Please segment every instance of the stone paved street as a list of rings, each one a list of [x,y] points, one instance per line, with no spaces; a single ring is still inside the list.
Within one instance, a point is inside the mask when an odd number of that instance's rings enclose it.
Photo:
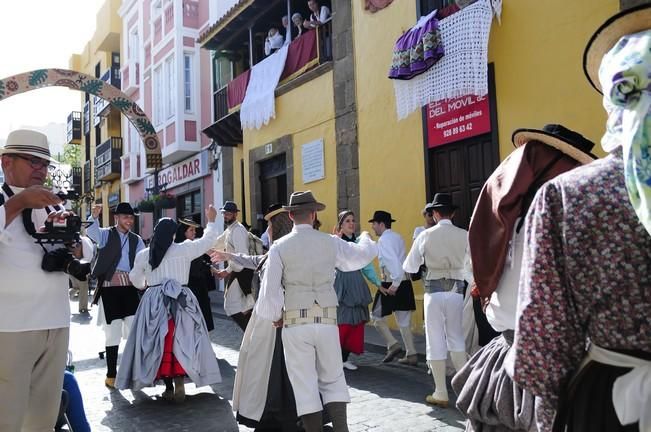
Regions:
[[[215,329],[212,333],[213,348],[219,360],[224,382],[215,386],[196,389],[193,384],[186,384],[188,398],[184,404],[177,405],[158,399],[165,387],[148,388],[141,391],[109,391],[103,384],[105,373],[105,361],[98,358],[98,352],[103,350],[103,333],[92,318],[74,313],[72,318],[71,337],[71,349],[74,357],[75,373],[82,391],[88,417],[93,431],[251,431],[251,429],[237,425],[232,410],[232,389],[240,342],[242,333],[236,325],[222,315],[215,314]],[[353,360],[361,366],[358,370],[346,373],[352,399],[348,412],[351,432],[366,431],[458,431],[463,429],[461,414],[454,409],[443,410],[426,405],[423,400],[427,392],[431,392],[431,377],[427,374],[423,362],[417,367],[400,366],[396,361],[386,366],[380,364],[382,354],[370,352]],[[71,304],[72,312],[78,309],[74,300]],[[92,308],[91,315],[95,314],[98,309]]]

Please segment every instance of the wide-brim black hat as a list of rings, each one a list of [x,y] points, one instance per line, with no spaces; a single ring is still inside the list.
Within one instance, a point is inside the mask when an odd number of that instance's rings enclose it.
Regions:
[[[580,134],[561,125],[557,124],[546,124],[542,130],[521,128],[514,131],[512,137],[512,141],[515,147],[519,147],[533,140],[541,142],[554,148],[571,157],[582,164],[587,164],[592,162],[598,157],[590,153],[595,144]]]
[[[119,214],[136,216],[138,214],[128,202],[120,202],[116,207],[113,214],[117,215]]]
[[[368,220],[369,223],[374,222],[396,222],[396,220],[392,218],[391,213],[381,210],[376,210],[372,218]]]
[[[615,45],[623,36],[637,33],[646,30],[651,29],[651,4],[648,3],[627,9],[614,15],[604,22],[595,32],[591,37],[585,49],[583,57],[583,69],[591,85],[600,93],[602,93],[601,84],[599,78],[599,70],[603,58]]]
[[[445,208],[453,210],[459,207],[454,205],[451,194],[445,193],[436,193],[432,202],[427,208],[432,209],[436,209]]]
[[[219,210],[222,212],[230,212],[234,213],[240,211],[236,203],[232,201],[226,201],[223,206]]]
[[[307,210],[316,211],[323,211],[326,207],[324,203],[317,202],[311,191],[299,191],[291,194],[289,201],[289,205],[283,207],[284,210],[289,211]]]

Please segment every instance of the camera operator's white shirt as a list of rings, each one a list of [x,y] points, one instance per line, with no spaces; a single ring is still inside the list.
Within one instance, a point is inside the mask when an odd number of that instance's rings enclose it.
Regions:
[[[7,226],[4,204],[0,209],[0,274],[2,279],[0,283],[0,332],[19,332],[70,327],[70,311],[68,295],[68,275],[63,272],[46,272],[40,269],[44,251],[26,231],[20,214]],[[32,220],[37,229],[44,225],[47,215],[44,209],[32,211]],[[19,193],[22,188],[10,187],[15,193]],[[62,246],[46,246],[50,251]],[[9,197],[1,191],[6,201]]]

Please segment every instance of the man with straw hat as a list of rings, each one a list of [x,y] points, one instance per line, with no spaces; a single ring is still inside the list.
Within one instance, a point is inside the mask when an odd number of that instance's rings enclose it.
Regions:
[[[452,385],[458,396],[456,405],[468,418],[466,431],[479,431],[491,425],[506,431],[528,431],[535,427],[534,395],[513,383],[504,368],[503,362],[510,349],[516,324],[516,313],[519,280],[524,244],[523,220],[537,190],[545,183],[558,175],[595,159],[590,153],[595,144],[583,136],[560,125],[549,124],[540,129],[517,129],[511,137],[516,148],[497,168],[485,183],[478,198],[469,227],[468,239],[474,278],[473,295],[487,305],[485,316],[486,325],[503,334],[494,338],[472,357],[453,379]],[[478,313],[484,315],[479,307]]]
[[[43,430],[51,429],[58,415],[68,343],[70,316],[68,293],[68,277],[63,271],[47,272],[41,268],[44,251],[29,233],[28,226],[41,227],[47,219],[63,215],[60,211],[61,199],[43,186],[49,166],[53,161],[50,155],[48,139],[44,134],[30,130],[15,130],[9,134],[4,148],[0,149],[0,157],[5,180],[0,193],[0,272],[2,279],[0,286],[0,431]],[[52,250],[62,245],[44,245],[45,249]]]
[[[317,212],[325,209],[325,205],[316,201],[311,191],[293,193],[286,208],[294,225],[292,232],[273,244],[269,250],[266,270],[261,283],[260,295],[255,307],[256,314],[283,326],[282,338],[288,375],[296,397],[297,414],[301,416],[306,432],[321,431],[323,404],[332,420],[335,431],[347,431],[346,405],[350,400],[344,375],[337,323],[337,298],[334,288],[335,268],[351,271],[363,268],[377,255],[377,247],[367,233],[362,233],[358,244],[346,242],[338,237],[319,232],[312,227]]]
[[[603,102],[608,114],[607,131],[602,140],[602,147],[611,154],[604,158],[559,176],[541,187],[533,202],[525,224],[525,245],[520,285],[517,326],[513,348],[507,357],[506,365],[516,383],[543,400],[544,406],[536,412],[539,430],[551,430],[556,407],[554,430],[605,432],[637,430],[647,432],[651,429],[651,237],[651,70],[651,4],[646,4],[619,13],[606,21],[591,38],[584,55],[584,69],[591,84],[604,95]]]

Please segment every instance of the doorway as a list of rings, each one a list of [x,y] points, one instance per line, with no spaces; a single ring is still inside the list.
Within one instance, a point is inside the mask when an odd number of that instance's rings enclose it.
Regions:
[[[287,172],[286,155],[284,153],[272,158],[259,162],[260,175],[259,180],[260,182],[261,214],[264,214],[269,206],[276,203],[287,204]],[[266,228],[266,221],[258,219],[258,228],[262,233]]]

